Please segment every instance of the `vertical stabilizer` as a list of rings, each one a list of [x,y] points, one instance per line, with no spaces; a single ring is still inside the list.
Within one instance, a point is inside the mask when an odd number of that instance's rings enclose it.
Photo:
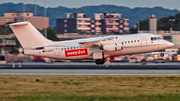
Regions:
[[[14,33],[17,38],[21,44],[23,48],[32,48],[39,47],[51,44],[52,42],[53,41],[49,40],[42,35],[30,22],[17,22],[19,23],[14,23],[10,24],[10,26]]]

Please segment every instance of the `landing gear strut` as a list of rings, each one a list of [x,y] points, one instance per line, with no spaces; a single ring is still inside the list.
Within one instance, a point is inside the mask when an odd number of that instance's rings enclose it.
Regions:
[[[98,59],[94,62],[98,65],[99,65],[102,64],[100,65],[104,64],[106,59],[104,57],[104,52],[102,52],[102,57],[101,58],[103,59]]]
[[[160,56],[163,57],[164,57],[164,53],[161,53]]]
[[[98,59],[94,62],[98,65],[106,63],[105,62],[105,60],[103,59]]]

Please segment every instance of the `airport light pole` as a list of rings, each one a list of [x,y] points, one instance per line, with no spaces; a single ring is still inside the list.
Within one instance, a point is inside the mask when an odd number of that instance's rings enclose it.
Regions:
[[[140,20],[142,19],[137,19],[138,21],[137,32],[138,34],[140,30]]]
[[[25,14],[25,0],[23,0],[23,21],[25,21],[24,12]]]
[[[169,19],[169,20],[171,24],[171,31],[173,31],[173,21],[174,23],[175,19]]]
[[[44,28],[45,26],[44,31],[45,36],[47,39],[47,33],[46,22],[46,18],[45,20],[46,16],[46,0],[44,0]]]
[[[37,11],[36,0],[34,2],[34,12],[36,18],[37,15]],[[35,17],[35,27],[37,27],[37,22]]]

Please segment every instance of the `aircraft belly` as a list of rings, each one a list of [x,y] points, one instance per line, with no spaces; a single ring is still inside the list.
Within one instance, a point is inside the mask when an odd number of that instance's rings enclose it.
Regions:
[[[109,52],[104,52],[108,57],[108,55],[111,56],[126,55],[133,54],[145,53],[157,51],[162,50],[167,47],[165,45],[161,45],[158,49],[157,46],[158,45],[153,45],[155,46],[150,46],[136,47],[130,47],[126,48],[126,46],[123,50],[119,51]]]
[[[111,56],[116,56],[121,55],[128,54],[128,50],[126,49],[124,49],[119,51],[107,52],[109,51],[104,52],[104,58]]]
[[[78,56],[70,57],[66,57],[63,59],[72,60],[76,60],[89,58],[89,55],[82,55],[84,56]]]
[[[140,47],[132,48],[128,48],[127,50],[129,54],[132,54],[145,53],[157,51],[164,49],[164,47],[158,47],[157,49],[157,45],[153,45],[149,46],[151,45],[147,46]]]

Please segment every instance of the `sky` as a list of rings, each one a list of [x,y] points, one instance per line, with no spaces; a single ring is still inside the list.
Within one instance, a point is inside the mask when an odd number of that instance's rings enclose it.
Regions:
[[[22,3],[24,2],[26,4],[34,4],[36,2],[38,5],[43,6],[44,6],[44,1],[46,2],[45,4],[46,6],[44,7],[55,7],[62,6],[70,8],[78,8],[83,6],[92,5],[111,4],[109,5],[113,5],[122,6],[133,8],[138,7],[149,7],[151,8],[157,6],[161,6],[161,7],[173,10],[174,9],[180,10],[180,0],[0,0],[1,5],[3,3],[13,2],[14,3]]]

